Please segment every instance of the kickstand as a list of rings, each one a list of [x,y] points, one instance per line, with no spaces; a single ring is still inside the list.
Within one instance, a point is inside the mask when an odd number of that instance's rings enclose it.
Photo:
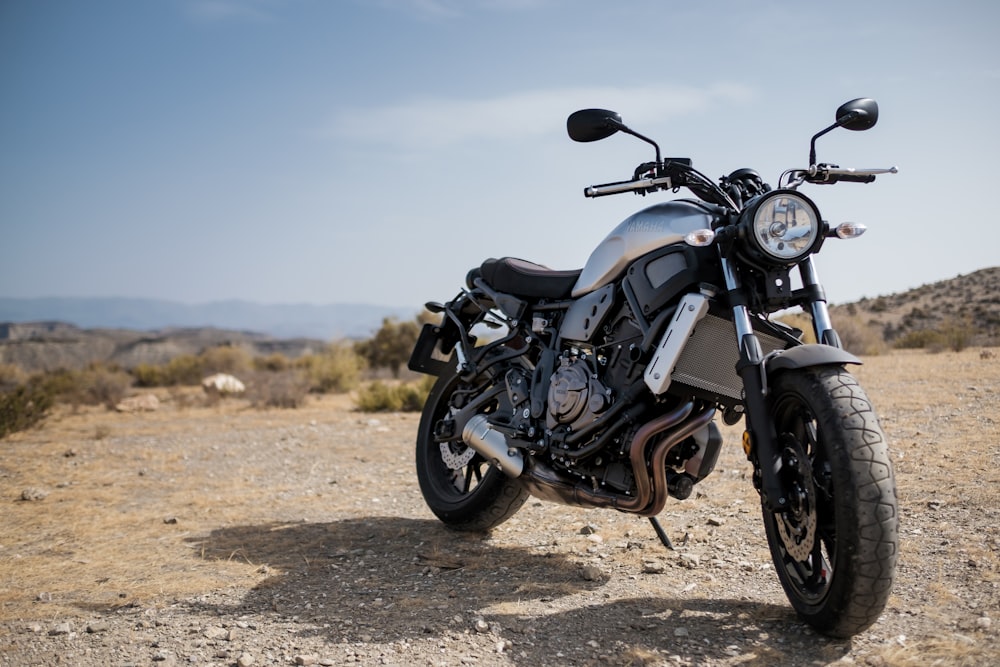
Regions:
[[[667,549],[673,551],[674,547],[670,539],[658,521],[656,517],[649,517],[649,520],[660,540]]]

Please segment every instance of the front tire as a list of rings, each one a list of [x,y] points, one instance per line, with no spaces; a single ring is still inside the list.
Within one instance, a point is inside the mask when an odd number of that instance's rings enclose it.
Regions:
[[[771,413],[782,452],[782,473],[785,488],[790,491],[790,509],[783,512],[763,512],[767,539],[779,579],[794,609],[812,626],[827,635],[847,638],[871,627],[885,607],[893,584],[898,548],[898,518],[895,480],[885,438],[871,403],[855,379],[844,368],[828,366],[782,372],[772,379]]]
[[[487,531],[507,520],[525,503],[529,495],[517,480],[509,477],[460,440],[440,442],[435,438],[435,425],[450,414],[452,394],[464,388],[452,365],[439,379],[431,391],[423,410],[416,440],[416,466],[419,485],[426,504],[436,516],[450,528],[462,531]]]

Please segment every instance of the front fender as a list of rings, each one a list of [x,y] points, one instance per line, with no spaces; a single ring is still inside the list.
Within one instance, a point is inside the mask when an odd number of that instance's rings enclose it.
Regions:
[[[778,371],[799,369],[814,366],[852,364],[861,365],[862,361],[852,354],[842,349],[827,345],[819,344],[805,344],[781,351],[768,358],[766,368],[769,375]]]

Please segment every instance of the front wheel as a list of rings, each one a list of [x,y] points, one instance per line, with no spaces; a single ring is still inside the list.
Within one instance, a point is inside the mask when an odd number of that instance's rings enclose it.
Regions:
[[[841,367],[821,367],[782,372],[772,380],[771,412],[782,453],[781,475],[789,497],[789,508],[781,513],[764,510],[764,524],[772,558],[782,585],[795,611],[817,630],[834,637],[850,637],[873,625],[886,605],[893,581],[898,548],[898,518],[895,482],[887,444],[872,405],[854,377]]]
[[[416,467],[419,485],[426,504],[436,516],[450,528],[465,531],[486,531],[507,520],[525,503],[529,495],[517,480],[510,478],[459,439],[439,442],[435,435],[436,424],[450,415],[452,396],[459,392],[467,392],[469,388],[461,383],[452,364],[436,383],[430,393],[423,410],[416,440]]]

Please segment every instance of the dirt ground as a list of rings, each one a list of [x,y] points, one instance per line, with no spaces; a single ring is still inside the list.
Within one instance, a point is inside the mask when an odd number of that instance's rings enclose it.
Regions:
[[[256,411],[237,399],[204,406],[197,396],[163,392],[156,412],[125,414],[90,408],[56,413],[42,428],[0,440],[0,663],[4,665],[511,665],[1000,665],[1000,354],[972,349],[957,353],[907,352],[869,358],[855,371],[880,414],[895,464],[901,511],[901,557],[894,592],[880,622],[850,641],[817,636],[790,611],[771,564],[737,429],[725,429],[727,445],[716,471],[686,502],[671,501],[660,517],[677,550],[667,551],[644,519],[607,511],[584,510],[530,500],[518,514],[487,536],[457,534],[444,529],[425,507],[416,484],[412,450],[418,414],[365,415],[354,411],[348,396],[318,398],[298,410]]]

